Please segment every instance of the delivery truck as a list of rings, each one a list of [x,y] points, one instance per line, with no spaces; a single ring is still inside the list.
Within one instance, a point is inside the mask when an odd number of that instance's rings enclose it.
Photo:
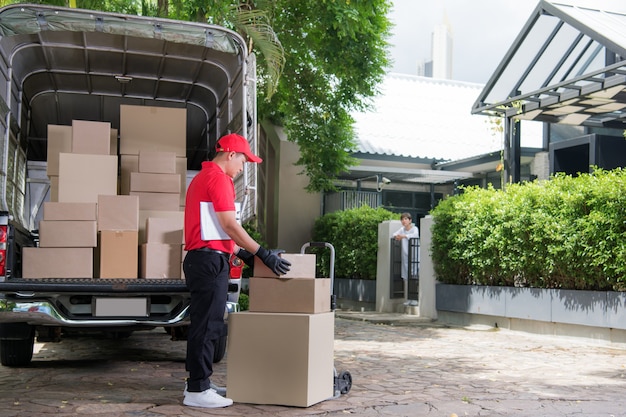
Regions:
[[[32,362],[34,342],[59,342],[65,335],[97,331],[113,337],[128,337],[133,331],[163,328],[175,339],[184,339],[188,319],[189,296],[181,266],[184,253],[182,224],[186,187],[222,134],[238,133],[247,138],[256,152],[256,62],[239,33],[214,25],[59,7],[21,4],[0,8],[0,302],[0,358],[3,366],[22,366]],[[256,168],[248,166],[234,183],[241,206],[240,220],[244,222],[256,215]],[[214,361],[220,361],[225,352],[227,312],[237,310],[241,279],[232,277],[223,335],[217,345]]]

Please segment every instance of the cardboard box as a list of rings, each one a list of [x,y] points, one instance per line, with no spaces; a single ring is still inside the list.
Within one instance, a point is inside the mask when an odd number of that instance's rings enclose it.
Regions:
[[[49,201],[54,202],[58,202],[58,197],[59,179],[58,175],[54,175],[56,176],[49,176],[50,184],[50,188]]]
[[[252,277],[249,280],[249,311],[256,312],[295,313],[324,313],[330,311],[331,285],[330,278],[304,278],[292,279]]]
[[[176,154],[173,152],[165,152],[141,150],[139,154],[138,169],[139,173],[175,174],[177,173],[176,166]]]
[[[22,274],[23,278],[93,278],[93,248],[58,248],[24,247],[22,250]]]
[[[229,323],[227,381],[228,397],[239,403],[267,404],[289,406],[306,407],[333,397],[334,358],[334,313],[301,314],[238,312],[229,315]]]
[[[39,231],[40,247],[44,248],[67,247],[79,248],[80,247],[86,247],[93,248],[97,246],[97,234],[96,221],[57,221],[41,220],[39,223]]]
[[[110,134],[110,155],[113,155],[117,156],[118,154],[118,130],[116,129],[111,129]]]
[[[120,155],[120,194],[126,195],[130,194],[130,178],[131,172],[139,172],[138,155]],[[180,175],[181,182],[180,189],[180,203],[179,207],[184,207],[187,187],[187,159],[183,157],[176,157],[176,173]]]
[[[180,206],[183,207],[185,206],[186,196],[186,191],[188,187],[187,178],[187,158],[180,158],[180,157],[176,159],[176,171],[181,177],[181,183],[180,202]]]
[[[179,210],[179,193],[163,193],[141,192],[134,192],[134,191],[129,194],[139,198],[139,210],[175,211]]]
[[[59,175],[58,202],[92,202],[97,203],[99,195],[117,195],[117,157],[110,155],[96,155],[65,153],[59,153]]]
[[[185,108],[175,108],[148,106],[126,105],[120,105],[120,154],[139,155],[140,151],[145,149],[169,152],[173,152],[179,157],[186,157],[186,135],[187,113]]]
[[[145,192],[168,193],[180,193],[180,174],[162,174],[150,173],[130,172],[130,192]]]
[[[141,245],[141,262],[140,277],[151,279],[181,279],[180,275],[181,253],[180,244],[174,245],[159,243],[145,243]]]
[[[132,172],[138,172],[138,155],[120,155],[120,194],[125,195],[130,195],[130,176]]]
[[[139,240],[140,244],[146,243],[146,231],[147,219],[151,217],[168,218],[175,218],[179,221],[184,223],[184,212],[176,210],[175,211],[159,210],[139,210]]]
[[[98,230],[132,230],[139,231],[139,196],[115,195],[100,195],[98,198]]]
[[[124,231],[102,230],[99,234],[99,278],[121,278],[136,279],[139,273],[138,264],[138,255],[139,251],[138,236],[138,231]]]
[[[68,203],[52,202],[48,201],[43,203],[43,220],[49,220],[54,221],[63,220],[86,221],[97,221],[97,203]]]
[[[146,229],[146,239],[147,243],[157,243],[176,244],[181,245],[184,241],[183,231],[184,223],[183,218],[177,217],[164,218],[154,217],[147,218]]]
[[[86,154],[111,155],[111,126],[110,122],[101,122],[81,120],[72,120],[72,153],[81,154]]]
[[[292,263],[289,271],[285,275],[280,276],[282,278],[316,278],[316,254],[308,254],[282,253],[280,256]],[[258,257],[255,257],[254,264],[254,270],[253,272],[255,277],[278,277],[278,275],[274,274]]]
[[[59,176],[59,153],[70,153],[72,145],[72,127],[63,125],[48,125],[47,128],[47,176]]]

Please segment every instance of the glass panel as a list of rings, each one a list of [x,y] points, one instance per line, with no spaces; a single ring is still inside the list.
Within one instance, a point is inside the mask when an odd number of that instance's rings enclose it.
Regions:
[[[605,58],[604,47],[597,42],[594,41],[590,48],[583,54],[582,59],[577,64],[568,78],[574,78],[605,67]]]
[[[572,51],[567,57],[562,66],[557,71],[552,79],[548,81],[548,85],[552,85],[560,83],[569,78],[570,70],[589,43],[590,39],[588,36],[583,36]]]
[[[520,87],[521,93],[527,93],[538,90],[546,85],[546,81],[549,77],[550,73],[555,70],[559,61],[566,55],[568,48],[570,48],[579,32],[568,25],[563,25],[549,44],[536,63],[533,67],[529,74]]]
[[[506,100],[510,95],[512,90],[538,53],[541,47],[552,32],[560,20],[552,16],[546,15],[541,15],[530,30],[526,38],[522,42],[519,48],[506,66],[501,71],[500,76],[487,96],[485,102],[489,104],[495,103]]]

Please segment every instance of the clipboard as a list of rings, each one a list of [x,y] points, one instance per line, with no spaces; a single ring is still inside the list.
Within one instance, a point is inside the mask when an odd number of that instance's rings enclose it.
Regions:
[[[201,240],[205,241],[214,240],[229,240],[231,239],[221,226],[218,219],[212,202],[200,202],[201,232]],[[237,222],[241,225],[241,203],[235,201],[235,214]]]

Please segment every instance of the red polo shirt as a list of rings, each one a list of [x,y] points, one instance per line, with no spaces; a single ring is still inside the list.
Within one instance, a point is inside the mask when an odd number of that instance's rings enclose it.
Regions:
[[[229,253],[233,253],[234,245],[233,240],[219,240],[203,241],[201,237],[200,202],[212,202],[216,212],[225,211],[235,211],[235,193],[233,181],[215,162],[204,161],[201,170],[191,181],[186,194],[186,199],[184,220],[185,234],[185,247],[186,251],[205,247]]]

